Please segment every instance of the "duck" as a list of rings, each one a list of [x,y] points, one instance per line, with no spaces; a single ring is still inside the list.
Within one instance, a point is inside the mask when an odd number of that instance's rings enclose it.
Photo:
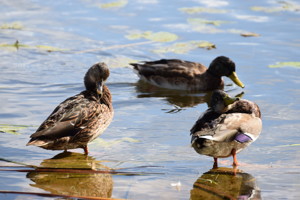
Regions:
[[[89,68],[84,77],[85,90],[74,96],[68,98],[57,106],[49,116],[30,137],[30,139],[26,146],[33,145],[49,150],[62,150],[66,151],[69,149],[83,148],[85,155],[89,153],[87,144],[97,138],[108,127],[112,120],[114,113],[112,102],[112,96],[109,89],[105,84],[106,81],[110,74],[108,66],[104,63],[99,63],[95,64]]]
[[[230,78],[235,84],[244,89],[244,84],[240,81],[235,71],[235,63],[229,58],[225,56],[218,56],[211,62],[208,68],[203,65],[199,63],[181,60],[179,59],[163,59],[155,61],[144,61],[140,63],[130,63],[133,67],[134,72],[140,77],[140,79],[146,82],[159,87],[170,89],[193,91],[207,91],[224,88],[224,82],[221,76],[226,76]]]
[[[225,92],[221,90],[214,90],[211,97],[210,106],[198,119],[190,130],[191,138],[191,145],[197,153],[215,158],[213,168],[218,168],[218,158],[224,158],[232,156],[233,158],[233,165],[234,167],[238,166],[238,163],[236,154],[240,152],[248,146],[258,138],[262,130],[261,112],[257,104],[248,100],[235,97],[231,97]]]

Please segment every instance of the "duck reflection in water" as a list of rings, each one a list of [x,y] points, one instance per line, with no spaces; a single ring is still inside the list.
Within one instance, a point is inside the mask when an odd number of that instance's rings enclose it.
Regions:
[[[260,191],[256,184],[255,178],[251,175],[242,171],[231,168],[216,168],[218,169],[213,169],[201,175],[194,184],[193,188],[190,192],[190,199],[193,200],[208,199],[212,200],[231,199],[245,200],[247,199],[256,200],[260,200],[261,196]]]
[[[95,197],[109,198],[112,196],[113,186],[113,180],[111,174],[105,173],[83,173],[61,172],[40,172],[29,172],[26,177],[35,183],[33,184],[29,184],[33,187],[39,188],[54,194],[56,194]],[[100,161],[95,160],[93,157],[78,153],[65,152],[59,154],[52,158],[44,160],[41,164],[40,168],[64,169],[68,170],[69,169],[83,169],[85,170],[100,169],[104,170],[108,168],[100,163]]]
[[[210,97],[209,92],[197,93],[192,91],[188,91],[172,90],[158,87],[147,83],[143,81],[139,80],[136,84],[135,88],[137,93],[137,97],[140,98],[144,98],[155,97],[162,98],[172,105],[179,111],[187,107],[191,107],[195,106],[199,104],[208,102],[208,98]]]

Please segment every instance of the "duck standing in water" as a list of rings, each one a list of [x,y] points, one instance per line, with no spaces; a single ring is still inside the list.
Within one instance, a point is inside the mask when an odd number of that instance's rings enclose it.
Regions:
[[[134,68],[135,71],[141,79],[147,82],[156,86],[165,88],[183,90],[200,91],[204,91],[218,89],[222,89],[224,86],[224,81],[222,80],[222,76],[226,76],[230,78],[235,84],[243,88],[244,85],[238,78],[235,71],[235,63],[227,57],[223,56],[219,56],[213,60],[208,69],[203,65],[199,63],[192,62],[175,59],[163,59],[156,61],[143,62],[142,64],[134,63],[131,64]]]
[[[250,101],[242,99],[229,97],[226,93],[220,90],[215,90],[212,94],[210,105],[210,108],[206,110],[202,116],[197,120],[191,130],[192,139],[191,140],[192,146],[197,153],[213,157],[214,159],[214,168],[218,167],[217,159],[233,156],[233,167],[238,165],[236,154],[244,149],[258,138],[262,129],[261,113],[258,105]]]
[[[58,105],[50,115],[30,137],[31,138],[27,145],[34,145],[45,149],[54,150],[63,150],[67,151],[68,149],[83,148],[85,153],[88,154],[88,149],[87,144],[99,136],[109,125],[112,120],[114,111],[113,111],[111,94],[107,86],[103,85],[109,76],[109,69],[105,63],[97,63],[90,68],[85,75],[84,82],[86,90],[74,96],[67,99]]]

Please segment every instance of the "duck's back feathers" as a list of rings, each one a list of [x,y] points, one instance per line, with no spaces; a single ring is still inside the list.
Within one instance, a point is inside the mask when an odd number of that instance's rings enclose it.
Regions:
[[[67,99],[57,106],[47,119],[42,123],[35,133],[30,136],[31,138],[27,145],[35,145],[54,150],[59,149],[77,148],[83,146],[98,136],[107,127],[111,120],[113,115],[113,111],[111,103],[111,96],[107,87],[104,85],[103,91],[105,92],[100,104],[100,99],[98,99],[97,95],[89,91],[84,91],[81,93]],[[84,131],[84,137],[82,136]],[[65,146],[62,145],[63,142]]]
[[[160,87],[172,89],[187,90],[208,90],[212,88],[223,88],[223,82],[221,77],[216,77],[208,73],[206,75],[207,68],[203,65],[199,63],[192,62],[175,59],[161,59],[161,60],[149,62],[137,63],[131,64],[134,68],[135,71],[141,79],[149,83]]]
[[[199,117],[199,118],[191,129],[190,131],[191,135],[192,135],[197,132],[200,132],[211,129],[214,125],[218,123],[219,120],[218,119],[221,114],[215,112],[210,109],[208,109],[203,115]]]
[[[192,79],[193,78],[197,75],[202,73],[206,71],[207,69],[205,66],[199,63],[190,62],[177,59],[163,59],[155,61],[144,62],[141,64],[131,64],[139,75],[144,77],[146,78],[152,76],[173,77],[183,77],[188,79]]]
[[[228,109],[227,113],[245,113],[252,114],[257,117],[261,118],[261,112],[257,104],[248,100],[242,99],[240,100],[235,102],[231,105],[229,111]]]

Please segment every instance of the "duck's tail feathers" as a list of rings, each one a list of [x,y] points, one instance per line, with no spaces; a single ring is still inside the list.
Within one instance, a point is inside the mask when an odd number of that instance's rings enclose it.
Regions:
[[[46,141],[40,140],[36,139],[38,140],[31,140],[25,145],[27,146],[31,145],[35,146],[39,146],[40,147],[48,144],[48,142]]]

